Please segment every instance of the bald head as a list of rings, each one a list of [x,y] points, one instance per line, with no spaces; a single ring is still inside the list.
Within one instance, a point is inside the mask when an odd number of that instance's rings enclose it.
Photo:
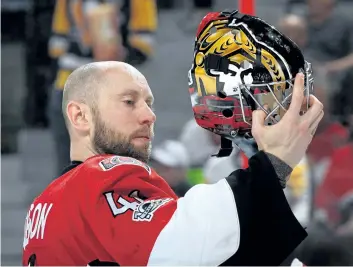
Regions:
[[[278,27],[281,32],[295,42],[300,48],[304,48],[306,46],[307,38],[307,26],[304,18],[301,17],[293,14],[290,14],[280,19],[278,23]]]
[[[108,61],[104,62],[96,62],[87,64],[80,67],[71,73],[67,80],[64,88],[62,104],[62,109],[63,115],[68,126],[67,106],[70,101],[74,101],[88,105],[93,112],[96,107],[96,102],[99,96],[99,91],[104,88],[105,85],[108,85],[109,81],[107,78],[108,75],[113,73],[116,76],[134,76],[136,80],[140,80],[141,83],[145,82],[145,78],[137,69],[126,63],[115,61]]]
[[[93,155],[100,154],[112,154],[132,157],[146,162],[150,154],[154,123],[156,118],[152,110],[153,96],[145,78],[137,69],[126,63],[112,61],[91,63],[83,66],[74,71],[68,78],[64,88],[62,107],[70,135],[71,143],[71,159],[82,161]]]
[[[83,66],[75,70],[68,78],[65,84],[63,95],[62,104],[62,109],[63,115],[68,126],[67,106],[70,101],[75,101],[87,104],[91,106],[94,104],[93,101],[95,97],[97,84],[100,82],[100,76],[103,70],[94,63],[92,63]]]

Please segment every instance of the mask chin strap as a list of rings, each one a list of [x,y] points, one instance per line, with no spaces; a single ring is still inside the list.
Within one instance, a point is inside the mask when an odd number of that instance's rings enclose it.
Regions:
[[[214,157],[225,157],[230,156],[233,150],[233,148],[232,141],[223,137],[221,137],[221,148],[217,154],[211,155]]]

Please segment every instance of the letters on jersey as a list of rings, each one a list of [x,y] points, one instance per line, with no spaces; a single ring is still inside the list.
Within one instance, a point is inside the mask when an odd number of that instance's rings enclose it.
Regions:
[[[115,217],[129,211],[132,211],[132,221],[146,221],[150,222],[152,219],[155,211],[162,206],[168,202],[172,200],[172,198],[157,199],[149,200],[144,200],[143,197],[139,196],[139,190],[135,190],[130,193],[128,198],[124,198],[123,196],[119,196],[115,202],[114,197],[114,192],[109,192],[103,193],[107,201],[113,215]]]
[[[49,203],[39,203],[35,205],[33,204],[32,203],[26,217],[24,229],[24,235],[23,248],[25,249],[30,239],[44,239],[45,227],[48,216],[51,209],[53,205],[52,203],[48,204]]]
[[[147,170],[148,173],[151,174],[151,168],[146,164],[140,161],[133,158],[120,156],[112,156],[112,157],[102,160],[99,164],[101,168],[105,171],[108,171],[118,166],[123,165],[129,165],[140,166]]]

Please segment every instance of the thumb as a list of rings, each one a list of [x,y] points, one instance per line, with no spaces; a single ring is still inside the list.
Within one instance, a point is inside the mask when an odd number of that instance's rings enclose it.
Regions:
[[[252,112],[252,134],[255,138],[258,136],[265,126],[264,122],[267,115],[263,110],[256,110]]]

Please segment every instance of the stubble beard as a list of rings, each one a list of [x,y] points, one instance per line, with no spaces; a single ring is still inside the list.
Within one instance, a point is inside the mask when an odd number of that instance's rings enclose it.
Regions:
[[[92,141],[94,150],[99,154],[109,154],[122,156],[134,158],[143,162],[148,163],[150,156],[152,147],[150,142],[146,143],[143,147],[138,147],[134,146],[131,142],[131,138],[124,135],[109,128],[98,114],[94,116],[95,130],[94,136]]]

